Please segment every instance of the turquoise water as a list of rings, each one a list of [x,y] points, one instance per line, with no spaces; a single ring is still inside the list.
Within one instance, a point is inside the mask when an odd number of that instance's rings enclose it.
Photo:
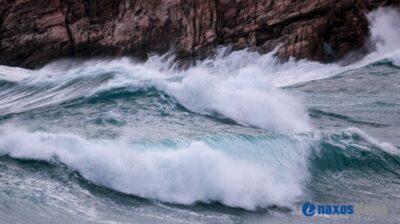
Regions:
[[[395,10],[380,9],[369,15],[371,26],[370,46],[374,49],[361,60],[350,64],[344,60],[335,64],[321,64],[304,60],[281,63],[271,53],[264,55],[243,51],[227,53],[223,48],[214,58],[200,62],[184,71],[171,68],[172,59],[165,56],[154,56],[144,63],[127,58],[109,60],[95,59],[84,61],[69,59],[53,62],[38,70],[28,70],[0,65],[0,223],[235,223],[398,223],[400,219],[400,74],[399,15]],[[384,206],[388,212],[383,214],[361,214],[305,217],[300,211],[304,202],[319,204],[331,204]]]
[[[400,68],[388,59],[349,69],[338,68],[339,73],[279,88],[264,83],[263,69],[254,69],[246,65],[222,78],[214,76],[215,68],[222,65],[202,66],[181,73],[157,68],[123,59],[119,61],[93,61],[58,70],[51,67],[36,71],[23,71],[30,74],[19,80],[3,79],[0,83],[1,102],[0,107],[1,136],[0,141],[0,207],[2,223],[42,223],[47,222],[70,223],[249,223],[311,221],[301,215],[299,207],[306,201],[318,203],[356,203],[383,204],[389,207],[389,216],[361,218],[362,222],[398,221],[400,173],[399,135],[400,125]],[[317,217],[311,220],[322,222],[342,222],[340,217]],[[356,222],[361,217],[346,217]]]

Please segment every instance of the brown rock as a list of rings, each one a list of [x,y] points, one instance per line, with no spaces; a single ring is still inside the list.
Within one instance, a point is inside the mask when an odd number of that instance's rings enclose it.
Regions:
[[[36,21],[36,27],[41,30],[45,29],[52,26],[59,25],[65,25],[65,16],[63,13],[59,12],[55,12],[54,14],[49,14],[42,17],[39,17]]]
[[[218,45],[231,45],[233,50],[248,48],[262,52],[268,52],[279,46],[278,55],[283,58],[292,57],[323,61],[333,60],[342,57],[350,51],[362,47],[368,34],[368,22],[365,15],[369,11],[382,5],[391,4],[400,5],[400,0],[236,0],[90,0],[0,0],[0,64],[34,68],[58,57],[75,56],[129,55],[144,58],[150,53],[163,53],[174,48],[178,60],[191,61],[211,56]]]

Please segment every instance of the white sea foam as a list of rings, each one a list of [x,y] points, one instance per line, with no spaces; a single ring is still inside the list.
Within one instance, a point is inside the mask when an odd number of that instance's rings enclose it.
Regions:
[[[52,134],[40,132],[30,133],[22,130],[6,129],[1,132],[0,145],[0,152],[16,158],[39,159],[49,161],[57,160],[80,172],[86,179],[119,191],[148,198],[183,204],[189,204],[199,201],[205,202],[218,201],[226,205],[251,209],[273,205],[290,206],[303,194],[303,183],[308,179],[307,162],[310,145],[297,142],[279,148],[275,145],[270,147],[282,152],[281,157],[273,157],[269,162],[261,163],[252,160],[234,156],[225,150],[211,146],[205,142],[195,141],[178,148],[156,147],[151,150],[142,150],[136,145],[120,139],[114,140],[90,140],[71,134]],[[223,49],[215,59],[201,62],[196,66],[185,71],[177,71],[169,68],[163,57],[156,56],[143,63],[135,62],[128,58],[109,60],[92,60],[84,62],[59,61],[36,71],[23,70],[18,68],[0,67],[0,78],[28,83],[53,82],[59,86],[68,81],[81,77],[92,78],[104,73],[113,73],[115,77],[94,88],[92,93],[118,87],[150,85],[168,93],[189,110],[202,114],[219,114],[232,119],[242,124],[280,132],[303,132],[312,130],[300,99],[292,96],[277,87],[289,86],[294,84],[331,77],[341,72],[364,66],[372,62],[386,58],[399,66],[398,25],[398,14],[395,10],[382,9],[370,14],[372,37],[376,50],[361,61],[348,66],[341,66],[337,64],[325,65],[315,62],[292,60],[283,64],[278,64],[272,53],[264,55],[244,50],[235,52],[223,57]],[[66,100],[88,94],[88,90],[74,89],[63,94],[55,94],[52,102],[59,103]],[[33,100],[41,100],[40,105],[31,100],[28,107],[21,102],[15,102],[21,110],[49,104],[46,98],[39,98],[35,95]],[[383,143],[378,143],[366,137],[373,144],[394,152],[396,148]],[[17,100],[25,100],[19,96]]]
[[[372,145],[391,154],[398,155],[400,155],[400,150],[390,143],[386,142],[380,142],[367,134],[367,133],[362,130],[358,128],[352,127],[350,127],[343,131],[346,133],[346,132],[352,135],[353,134],[355,134],[359,136],[367,142]]]
[[[302,105],[299,100],[286,94],[282,91],[272,86],[268,78],[264,76],[264,72],[258,67],[249,66],[234,71],[228,76],[224,77],[223,74],[212,74],[209,70],[202,68],[188,69],[187,74],[181,82],[171,82],[163,83],[164,90],[174,96],[177,101],[190,110],[202,114],[210,114],[217,113],[234,120],[241,124],[253,126],[269,130],[288,133],[310,131],[311,127],[308,121],[308,117]]]
[[[241,124],[284,133],[306,132],[312,129],[307,115],[299,99],[289,95],[272,85],[272,80],[267,71],[273,72],[273,67],[262,67],[257,64],[250,63],[253,57],[260,57],[260,62],[270,57],[269,62],[274,63],[272,55],[261,56],[256,53],[242,51],[234,53],[230,56],[215,60],[213,66],[206,62],[184,71],[171,70],[166,68],[162,58],[155,57],[145,63],[136,63],[126,58],[108,61],[101,61],[97,60],[80,63],[72,61],[61,61],[53,63],[38,71],[36,76],[31,77],[30,82],[36,85],[46,85],[50,83],[50,88],[39,97],[28,92],[27,96],[33,99],[21,98],[19,94],[15,94],[18,100],[13,103],[18,112],[65,101],[82,96],[92,95],[97,92],[119,87],[132,87],[154,86],[160,90],[167,92],[186,108],[196,113],[212,115],[216,113],[225,117],[232,119]],[[113,73],[113,78],[90,88],[80,85],[82,79],[94,79],[99,75]],[[77,78],[81,81],[65,89],[64,84]],[[244,55],[248,55],[248,61],[243,60],[242,64],[238,65],[237,60]]]
[[[290,206],[303,195],[303,185],[308,177],[307,168],[308,144],[292,142],[281,147],[258,149],[267,152],[272,150],[279,154],[280,158],[272,159],[267,163],[261,163],[248,157],[235,157],[223,149],[213,148],[205,142],[196,141],[178,148],[158,147],[152,146],[152,150],[143,150],[137,145],[121,140],[88,140],[72,134],[52,134],[40,132],[31,133],[16,129],[3,129],[0,141],[0,154],[6,154],[16,158],[23,158],[50,161],[59,161],[78,171],[85,178],[95,183],[123,192],[151,199],[155,199],[173,203],[190,204],[197,202],[206,202],[217,201],[229,206],[238,207],[252,210],[258,207],[267,207],[273,205]],[[285,155],[279,153],[287,150],[292,152]],[[267,158],[274,157],[273,153]]]
[[[21,68],[16,67],[12,67],[4,66],[0,65],[0,80],[14,81],[14,82],[23,80],[29,78],[33,72],[33,71]]]

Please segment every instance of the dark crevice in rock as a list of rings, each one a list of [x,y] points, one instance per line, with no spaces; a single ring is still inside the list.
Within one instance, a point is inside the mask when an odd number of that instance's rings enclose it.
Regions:
[[[65,19],[64,24],[65,22],[65,27],[67,31],[70,42],[70,48],[71,50],[70,55],[73,56],[75,51],[74,49],[75,45],[75,43],[74,39],[73,34],[69,26],[70,26],[69,15],[70,17],[71,11],[71,7],[67,0],[66,5],[66,10]]]

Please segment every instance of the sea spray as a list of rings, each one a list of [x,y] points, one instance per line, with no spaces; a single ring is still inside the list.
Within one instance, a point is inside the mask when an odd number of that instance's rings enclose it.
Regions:
[[[81,63],[76,66],[65,65],[56,66],[57,64],[70,63],[76,63],[69,61],[59,61],[38,71],[28,79],[18,82],[18,86],[14,89],[10,90],[7,99],[10,103],[5,104],[4,112],[21,112],[74,100],[80,97],[89,97],[100,92],[114,89],[130,87],[135,88],[155,87],[160,91],[164,91],[172,97],[180,104],[192,112],[207,115],[217,114],[233,120],[242,125],[251,126],[273,131],[289,133],[306,132],[312,129],[300,100],[273,86],[272,80],[267,72],[257,65],[249,64],[235,70],[225,70],[225,61],[230,60],[229,56],[213,66],[204,64],[184,71],[167,70],[161,65],[158,69],[153,66],[154,62],[147,64],[136,63],[128,59],[123,59],[111,61],[89,61]],[[246,54],[244,51],[238,54]]]
[[[163,57],[155,56],[145,63],[140,63],[128,58],[109,60],[90,60],[71,65],[69,61],[60,61],[35,71],[12,68],[1,69],[1,78],[10,81],[12,85],[3,85],[0,99],[1,119],[12,126],[24,124],[29,128],[4,128],[1,133],[0,144],[1,153],[18,159],[39,160],[65,164],[71,169],[77,171],[87,180],[114,190],[151,199],[181,204],[192,204],[198,202],[219,202],[225,205],[251,210],[273,206],[292,207],[304,198],[309,198],[304,189],[313,178],[308,168],[317,168],[327,179],[331,179],[333,173],[347,168],[356,163],[344,163],[355,159],[348,152],[355,152],[367,169],[372,164],[384,165],[377,175],[383,175],[388,170],[395,174],[397,158],[392,156],[398,147],[385,143],[381,143],[353,130],[327,132],[327,140],[319,141],[319,132],[313,128],[299,96],[292,96],[290,90],[283,90],[276,87],[286,87],[337,76],[347,71],[355,70],[386,58],[398,66],[398,61],[394,39],[389,37],[388,41],[378,41],[377,54],[372,53],[357,63],[345,67],[338,64],[327,65],[303,60],[280,63],[273,57],[273,53],[263,55],[245,50],[234,52],[229,55],[220,54],[214,59],[200,62],[194,67],[184,71],[171,69]],[[159,140],[158,130],[170,126],[169,131],[187,134],[185,143],[179,145],[177,139],[168,139],[173,145],[147,143]],[[149,127],[153,129],[140,143],[120,138],[118,134],[104,138],[102,134],[112,128],[124,129],[123,135],[135,139],[135,134]],[[330,146],[322,150],[321,166],[314,166],[307,159],[326,144]],[[379,30],[379,17],[371,20],[372,33],[385,37],[384,32],[398,32],[394,29]],[[324,160],[336,162],[335,158],[326,158],[338,152],[345,162],[326,170]],[[173,99],[173,112],[164,110],[167,106],[158,100],[163,97]],[[64,128],[71,134],[64,134],[57,129],[65,117],[72,118]],[[214,136],[217,140],[211,141],[206,138],[211,132],[234,135],[230,138]],[[239,136],[250,132],[267,137],[255,140],[246,136],[243,141]],[[100,110],[112,110],[109,121],[105,122]],[[83,134],[86,129],[100,134],[90,138]],[[186,133],[185,128],[202,130],[201,134]],[[337,99],[333,104],[347,100],[335,95],[328,100]],[[347,125],[340,117],[323,117],[328,121],[335,119]],[[97,116],[98,122],[79,118]],[[370,184],[369,177],[358,175],[365,183]],[[210,120],[212,125],[205,127],[200,124]],[[151,115],[157,115],[157,119],[145,120]],[[158,106],[156,110],[148,105],[153,102]],[[388,13],[389,18],[396,18],[396,13]],[[109,96],[103,93],[114,94],[113,98],[101,99]],[[136,97],[131,97],[138,90],[143,91]],[[235,122],[227,122],[219,117],[228,118]],[[21,74],[20,78],[13,79],[14,74]],[[129,93],[118,95],[121,89]],[[350,180],[346,179],[339,183],[344,185]],[[365,172],[355,165],[354,170]],[[49,124],[56,129],[49,132]],[[147,101],[142,99],[150,92]],[[69,128],[74,123],[78,129]],[[137,111],[144,111],[140,117]],[[37,119],[37,126],[31,123]],[[187,116],[195,119],[185,120]],[[117,116],[119,122],[113,122]],[[138,123],[143,126],[132,126]]]
[[[271,85],[261,69],[254,67],[245,67],[226,77],[210,74],[208,70],[198,68],[189,70],[190,75],[184,77],[181,82],[175,82],[167,83],[164,89],[173,96],[181,104],[190,110],[197,113],[211,115],[218,114],[230,118],[243,125],[248,125],[274,131],[290,133],[311,131],[311,127],[308,121],[308,117],[301,103],[297,100]]]
[[[394,51],[400,48],[400,13],[399,9],[387,7],[385,8],[380,8],[370,13],[368,16],[370,23],[370,29],[371,33],[370,42],[374,50],[372,54],[378,54],[383,55]]]

